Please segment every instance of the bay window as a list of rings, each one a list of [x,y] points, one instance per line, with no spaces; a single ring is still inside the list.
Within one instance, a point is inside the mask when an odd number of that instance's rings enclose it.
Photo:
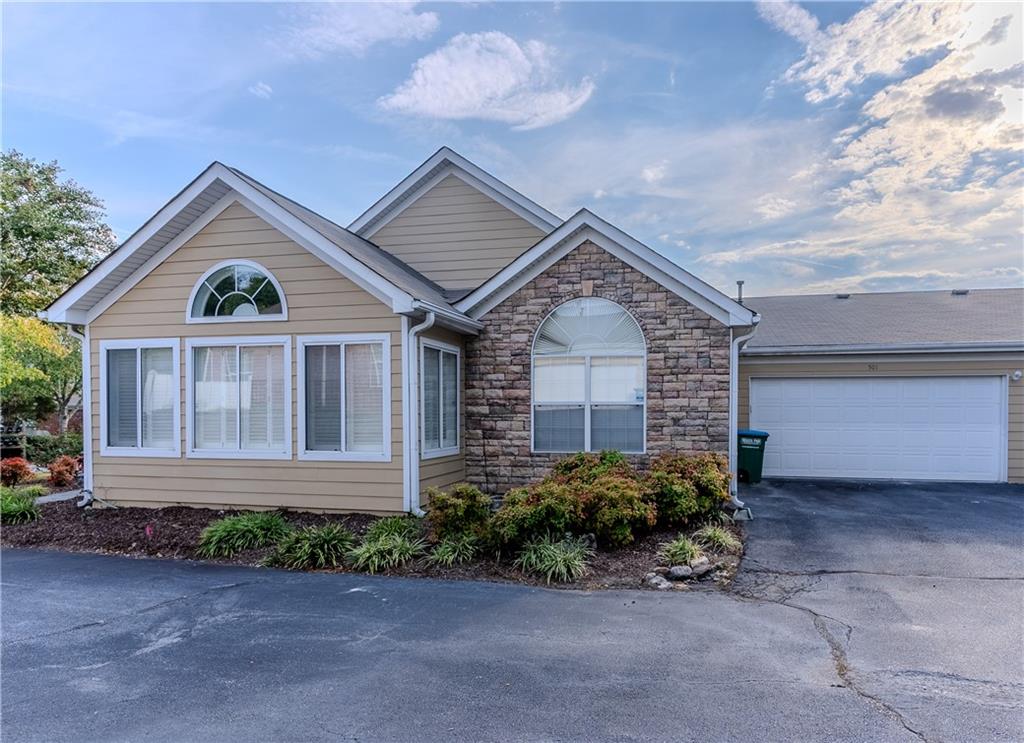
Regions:
[[[290,339],[286,337],[238,337],[234,338],[188,339],[187,344],[187,433],[189,457],[210,458],[285,459],[291,458],[291,380]]]
[[[424,458],[446,456],[459,453],[459,381],[460,353],[459,348],[424,338],[421,345],[421,356],[420,361],[421,451]]]
[[[299,459],[318,460],[390,461],[390,340],[387,334],[311,336],[298,338],[299,369]]]
[[[631,315],[619,305],[604,299],[582,298],[562,304],[546,318],[538,330],[533,349],[533,451],[560,453],[609,449],[637,453],[645,450],[646,347],[642,331]]]
[[[102,456],[180,457],[180,397],[179,344],[177,339],[146,340],[102,341],[100,345],[100,430]]]

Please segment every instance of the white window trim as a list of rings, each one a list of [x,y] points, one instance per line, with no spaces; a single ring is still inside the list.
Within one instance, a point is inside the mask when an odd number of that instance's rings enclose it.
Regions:
[[[391,377],[391,338],[389,333],[377,334],[345,334],[296,336],[296,351],[298,359],[297,378],[298,413],[297,425],[298,435],[298,460],[310,461],[390,462],[392,458],[391,447],[392,442],[391,399],[393,395]],[[383,347],[382,361],[383,391],[382,399],[383,447],[382,452],[312,451],[306,449],[306,399],[305,350],[306,346],[330,345],[367,344],[380,343]],[[342,373],[341,379],[342,389],[342,446],[344,442],[345,397],[344,392],[345,377],[344,362],[344,349],[341,355]]]
[[[292,432],[291,428],[292,386],[291,336],[229,336],[225,337],[199,337],[186,339],[186,458],[198,459],[288,460],[292,460]],[[231,346],[262,346],[281,346],[283,350],[284,382],[285,447],[280,450],[256,449],[194,449],[194,349],[198,347]]]
[[[530,382],[531,388],[530,421],[530,441],[531,453],[542,454],[572,454],[578,451],[562,450],[538,450],[535,445],[535,410],[538,405],[542,407],[582,407],[584,411],[584,453],[598,453],[591,448],[591,411],[594,406],[635,406],[637,403],[621,402],[595,401],[591,399],[591,358],[596,357],[600,358],[615,357],[632,357],[641,356],[641,360],[644,385],[644,395],[642,403],[642,449],[638,451],[623,451],[622,454],[643,455],[647,453],[646,443],[647,419],[647,360],[646,337],[644,335],[645,347],[643,353],[627,352],[605,352],[593,354],[535,354],[536,341],[541,329],[550,317],[560,305],[546,315],[537,327],[530,356]],[[537,403],[535,399],[535,362],[536,358],[581,358],[585,360],[584,401],[571,401],[567,402],[549,401]],[[621,308],[636,322],[635,317],[621,305],[611,300],[604,300],[615,304]],[[644,330],[637,323],[642,335]]]
[[[219,262],[206,271],[194,285],[190,293],[185,313],[185,324],[233,323],[242,322],[263,322],[286,321],[288,317],[288,311],[286,297],[282,287],[272,272],[257,262],[245,259],[231,259]],[[265,275],[276,290],[281,301],[281,313],[272,315],[227,316],[205,317],[193,317],[192,312],[197,295],[206,280],[215,273],[223,268],[237,265],[243,266],[256,270]]]
[[[100,402],[99,406],[100,428],[100,455],[106,457],[142,457],[181,458],[180,395],[180,342],[178,338],[153,339],[102,340],[99,345],[99,361],[100,373],[99,382]],[[108,350],[131,349],[138,351],[145,348],[169,348],[172,352],[172,376],[179,382],[174,387],[174,399],[173,408],[176,412],[175,441],[173,448],[135,447],[118,447],[108,446],[108,397],[107,354]],[[141,444],[142,429],[141,380],[137,376],[137,435]],[[142,354],[137,353],[137,365]]]
[[[461,407],[462,367],[461,350],[456,346],[432,339],[426,338],[421,338],[419,356],[419,415],[420,423],[419,428],[421,460],[425,460],[457,455],[461,452],[461,437],[462,415]],[[425,424],[424,365],[425,348],[431,348],[442,352],[453,353],[456,357],[456,443],[455,447],[444,447],[432,449],[427,449],[425,441]],[[442,413],[444,408],[443,395],[443,377],[439,372],[439,406]],[[439,415],[439,442],[443,441],[443,415]]]

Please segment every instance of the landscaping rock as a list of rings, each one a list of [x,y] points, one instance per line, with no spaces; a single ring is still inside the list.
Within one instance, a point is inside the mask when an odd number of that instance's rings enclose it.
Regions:
[[[692,573],[690,566],[680,565],[676,565],[668,569],[667,576],[670,580],[680,581],[690,577]]]
[[[707,573],[713,569],[707,557],[702,557],[690,563],[691,572],[693,577],[699,577]]]
[[[676,590],[687,591],[691,590],[689,585],[685,582],[675,582],[673,585],[673,589]]]
[[[662,576],[655,574],[648,574],[651,576],[646,580],[647,585],[658,590],[667,590],[673,588],[673,583]]]
[[[668,575],[670,571],[669,567],[662,566],[654,568],[653,572],[658,575],[664,576]]]

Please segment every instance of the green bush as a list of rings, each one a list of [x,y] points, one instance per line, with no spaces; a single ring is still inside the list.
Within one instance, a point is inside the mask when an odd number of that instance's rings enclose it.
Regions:
[[[686,536],[680,535],[675,540],[662,544],[657,555],[668,565],[686,565],[704,555],[699,546]]]
[[[707,453],[694,455],[671,454],[658,457],[651,465],[651,472],[646,480],[645,489],[648,499],[660,508],[660,517],[664,525],[680,525],[696,520],[705,520],[713,516],[730,497],[730,477],[727,460],[720,455]]]
[[[377,540],[384,537],[399,536],[415,539],[421,537],[423,529],[421,521],[417,518],[406,516],[392,516],[379,519],[373,522],[365,534],[365,540],[370,541]]]
[[[657,512],[655,506],[645,501],[640,484],[634,479],[611,474],[601,476],[585,487],[581,497],[585,515],[585,530],[594,534],[599,543],[619,547],[625,546],[633,542],[636,534],[649,529],[656,523]]]
[[[702,504],[698,502],[698,495],[696,487],[681,475],[675,473],[662,471],[652,471],[644,481],[644,492],[647,499],[656,506],[658,523],[664,527],[673,527],[685,525],[692,518],[696,517],[702,510]]]
[[[25,455],[28,460],[38,465],[43,466],[61,456],[77,457],[83,454],[83,435],[78,433],[68,433],[57,436],[30,436],[26,438]]]
[[[501,506],[491,519],[491,532],[499,547],[520,545],[528,541],[552,535],[560,537],[567,533],[579,533],[583,526],[583,504],[578,493],[566,485],[547,480],[531,488],[515,489],[506,494]]]
[[[355,544],[355,536],[341,525],[330,524],[324,526],[307,528],[290,532],[284,535],[278,543],[273,553],[264,560],[265,565],[290,569],[322,569],[342,565],[347,554]]]
[[[479,549],[479,540],[475,535],[464,533],[453,536],[445,537],[435,545],[428,559],[433,563],[445,567],[451,567],[456,564],[468,562],[477,556]]]
[[[558,482],[574,486],[589,485],[599,478],[609,475],[616,475],[628,478],[636,478],[635,470],[629,464],[624,455],[617,451],[606,450],[598,454],[588,453],[578,453],[562,459],[554,464],[550,478]]]
[[[465,483],[454,485],[447,493],[433,487],[428,490],[428,506],[427,521],[434,536],[440,540],[461,535],[480,535],[485,532],[491,515],[491,499],[477,488]]]
[[[0,491],[0,523],[7,525],[21,524],[36,520],[40,515],[40,509],[35,503],[34,496],[26,492],[29,488],[15,490],[4,487]]]
[[[274,545],[290,532],[291,528],[280,514],[275,512],[253,512],[224,518],[214,522],[205,528],[201,534],[197,553],[203,557],[229,557],[244,550]]]
[[[585,575],[588,559],[593,553],[586,541],[580,538],[566,537],[560,539],[550,536],[546,536],[531,540],[524,544],[514,564],[524,572],[543,577],[549,585],[552,581],[561,582],[572,582]]]
[[[701,544],[712,550],[729,553],[737,553],[741,551],[743,546],[742,543],[733,533],[721,526],[713,525],[706,525],[697,531],[694,535]]]
[[[349,550],[347,557],[354,568],[367,571],[371,574],[401,566],[425,553],[427,544],[425,540],[408,535],[391,533],[372,538],[368,536],[361,544]]]

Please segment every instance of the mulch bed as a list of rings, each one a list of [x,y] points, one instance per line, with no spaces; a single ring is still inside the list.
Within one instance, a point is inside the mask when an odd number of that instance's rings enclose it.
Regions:
[[[41,505],[41,519],[25,524],[5,526],[0,530],[0,543],[3,547],[51,549],[69,551],[180,559],[199,559],[196,549],[201,531],[213,521],[240,512],[185,507],[145,508],[101,508],[79,509],[73,500]],[[676,531],[647,535],[629,547],[611,552],[598,551],[590,561],[588,574],[577,583],[552,587],[592,590],[614,588],[640,588],[643,576],[658,565],[657,552],[660,544],[675,537]],[[490,558],[448,568],[420,561],[383,574],[401,576],[456,580],[479,580],[544,585],[543,581],[524,574],[512,566],[512,555],[500,561]],[[298,527],[340,524],[360,536],[377,517],[366,514],[322,514],[286,512],[287,521]],[[728,585],[740,563],[738,556],[722,556],[711,559],[717,566],[703,581],[687,584],[692,588]],[[208,562],[258,566],[271,549],[257,549]],[[742,539],[744,535],[739,524],[731,529]],[[332,572],[349,572],[345,567]]]

